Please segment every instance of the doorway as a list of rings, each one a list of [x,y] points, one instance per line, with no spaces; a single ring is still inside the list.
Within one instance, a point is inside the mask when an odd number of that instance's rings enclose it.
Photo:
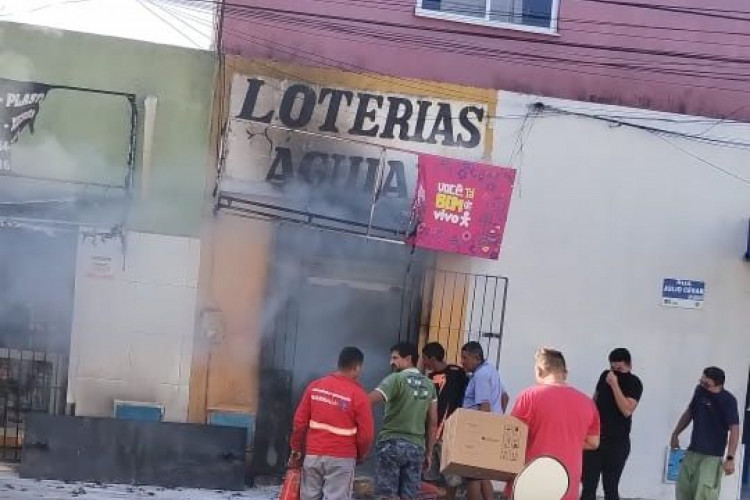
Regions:
[[[389,348],[400,340],[404,280],[410,267],[418,267],[423,256],[402,245],[292,225],[278,225],[275,234],[265,300],[261,352],[260,388],[253,457],[253,471],[256,476],[282,474],[286,459],[292,414],[301,395],[309,382],[335,370],[338,355],[341,348],[348,345],[359,347],[365,354],[365,368],[361,382],[366,390],[371,390],[390,372]],[[382,417],[376,412],[376,427]]]
[[[25,225],[0,227],[0,337],[0,460],[19,461],[27,416],[32,413],[60,414],[64,412],[66,400],[68,358],[73,310],[77,239],[77,231],[58,231],[48,228]]]

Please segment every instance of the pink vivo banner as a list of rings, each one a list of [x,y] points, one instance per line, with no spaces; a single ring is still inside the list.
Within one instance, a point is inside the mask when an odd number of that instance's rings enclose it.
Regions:
[[[429,155],[420,155],[416,197],[414,201],[413,230],[407,239],[409,243],[421,248],[491,259],[498,259],[506,222],[516,173],[513,169]]]

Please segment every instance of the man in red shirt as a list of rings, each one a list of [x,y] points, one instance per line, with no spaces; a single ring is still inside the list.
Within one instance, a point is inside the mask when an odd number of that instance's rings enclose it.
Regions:
[[[567,370],[563,354],[556,350],[544,348],[537,351],[535,368],[537,385],[523,391],[518,397],[510,414],[527,423],[529,430],[526,458],[527,462],[541,456],[550,456],[559,460],[567,469],[570,481],[567,492],[562,500],[578,500],[582,469],[582,451],[597,449],[599,445],[600,433],[600,423],[597,408],[590,397],[566,384]]]
[[[374,426],[371,406],[367,394],[357,381],[362,371],[364,360],[364,354],[356,347],[345,347],[339,355],[338,371],[313,382],[306,388],[294,416],[292,435],[290,441],[291,449],[290,466],[298,466],[304,452],[305,457],[302,465],[301,500],[318,500],[325,499],[350,500],[356,463],[364,459],[372,446],[374,439]]]

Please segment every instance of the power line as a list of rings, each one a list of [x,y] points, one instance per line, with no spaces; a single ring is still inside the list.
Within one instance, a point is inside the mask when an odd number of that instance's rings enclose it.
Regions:
[[[373,72],[372,69],[354,65],[349,63],[308,52],[314,59],[301,55],[301,53],[307,52],[296,47],[287,46],[261,37],[254,36],[242,31],[231,29],[227,30],[235,34],[240,38],[255,43],[261,40],[265,46],[272,50],[276,50],[298,59],[308,60],[317,65],[329,65],[325,60],[331,61],[335,63],[332,67],[345,67],[354,68],[368,72]],[[612,78],[614,75],[586,71],[570,68],[568,63],[567,67],[559,68],[553,68],[559,70],[582,74],[601,76]],[[529,66],[535,66],[550,69],[550,67],[531,62],[526,58],[503,58],[506,62],[522,64]],[[715,90],[722,90],[734,92],[747,93],[747,90],[743,90],[719,87],[714,87],[692,83],[687,86],[698,88],[703,88]],[[628,76],[622,76],[619,78],[654,83],[673,85],[673,82],[668,82]],[[426,49],[432,50],[436,50],[440,45],[430,44]],[[286,26],[282,29],[286,31],[296,31]],[[327,37],[336,37],[337,35],[328,34]],[[400,37],[401,44],[402,46],[404,37]],[[285,47],[290,50],[287,50],[278,47]],[[696,76],[692,73],[687,76]],[[563,63],[567,63],[566,59]]]
[[[558,27],[562,25],[562,21],[578,24],[624,28],[639,30],[664,30],[700,34],[717,34],[740,37],[750,37],[750,32],[734,32],[718,30],[688,28],[680,26],[659,26],[628,23],[578,19],[558,17]],[[631,32],[627,33],[610,31],[587,30],[567,27],[558,31],[566,32],[573,32],[604,35],[636,39],[650,39],[662,41],[683,42],[689,43],[694,42],[699,42],[704,45],[713,45],[721,47],[746,47],[750,46],[745,44],[720,42],[708,40],[699,40],[680,38],[661,37]],[[366,0],[365,4],[357,5],[357,8],[374,9],[381,11],[388,10],[412,13],[413,9],[408,7],[387,9],[380,5],[385,5],[391,7],[403,7],[403,4],[391,4],[384,0]],[[314,2],[350,6],[358,4],[359,0],[314,0]],[[214,0],[170,0],[174,3],[187,4],[214,3]],[[493,13],[505,15],[513,15],[518,13],[511,11],[493,11]],[[458,7],[457,11],[464,11]],[[450,12],[454,12],[453,8]]]
[[[147,0],[144,3],[144,0],[135,0],[140,5],[152,15],[156,17],[188,41],[198,48],[201,48],[200,44],[188,35],[175,26],[170,21],[166,19],[157,12],[155,12],[153,8],[148,5]]]
[[[750,36],[750,32],[729,32],[718,30],[705,30],[693,28],[685,28],[681,26],[659,26],[625,23],[591,20],[586,20],[557,16],[558,23],[563,21],[638,28],[665,29],[679,31],[724,34],[742,36]],[[348,5],[364,2],[359,8],[370,8],[378,5],[392,8],[390,9],[379,9],[406,12],[413,12],[413,8],[404,6],[400,1],[392,2],[385,0],[313,0],[317,2]],[[221,0],[174,0],[186,3],[209,3],[216,4],[223,3],[230,9],[241,10],[259,8],[254,6],[229,2],[221,2]],[[657,4],[657,5],[634,4],[634,7],[643,6],[644,8],[671,9],[675,6]],[[549,19],[548,15],[530,13],[526,17]],[[499,13],[505,15],[510,15],[518,13],[513,11],[493,10],[493,13]],[[699,8],[684,8],[691,10],[687,13],[701,15]],[[735,21],[750,21],[750,19],[740,18],[731,18]],[[711,9],[709,13],[716,13],[720,9]],[[750,12],[734,11],[744,14],[750,15]],[[584,0],[588,1],[605,1],[603,0]],[[472,9],[462,9],[458,9],[469,11]]]
[[[243,6],[238,12],[270,12],[315,19],[322,19],[329,22],[333,20],[351,23],[370,25],[414,31],[422,31],[466,36],[470,37],[497,40],[504,40],[539,45],[578,48],[611,52],[631,53],[643,55],[664,56],[693,60],[695,59],[743,64],[750,64],[750,59],[743,58],[723,57],[711,54],[669,51],[628,47],[607,47],[599,45],[583,43],[545,40],[533,38],[519,40],[518,38],[506,35],[462,30],[463,29],[426,27],[386,21],[366,20],[337,15],[328,15],[267,7]],[[233,7],[229,7],[228,12],[232,12]]]
[[[689,151],[657,133],[653,135],[685,154],[721,173],[746,184],[750,185],[750,179],[741,176],[706,159]]]
[[[547,55],[530,54],[473,45],[469,45],[432,38],[418,38],[422,35],[382,33],[344,25],[330,25],[322,21],[316,20],[302,22],[294,18],[287,19],[273,15],[262,14],[254,18],[257,25],[257,18],[273,22],[296,25],[310,33],[309,28],[315,28],[330,32],[329,38],[341,38],[340,33],[346,33],[360,37],[376,37],[394,42],[401,48],[405,41],[417,42],[432,50],[441,49],[440,53],[460,53],[464,55],[477,55],[485,57],[490,53],[505,55],[515,55],[534,59],[565,63],[572,62],[585,65],[597,65],[621,69],[622,64],[613,64],[612,61],[621,61],[629,65],[636,64],[646,64],[646,69],[652,68],[674,71],[673,68],[658,66],[653,64],[666,64],[678,66],[697,67],[705,66],[712,67],[719,67],[707,61],[690,62],[686,61],[659,61],[636,59],[628,57],[585,54],[574,52],[567,52],[563,54],[564,58],[556,57],[554,53]],[[716,71],[699,71],[693,70],[682,76],[691,76],[701,75],[732,80],[737,77],[750,76],[733,70],[729,73],[720,73]],[[570,60],[571,55],[586,58],[602,58],[605,62],[599,62],[588,60]],[[277,26],[264,24],[269,27],[278,28]],[[626,68],[633,69],[633,65]]]
[[[722,9],[693,7],[674,6],[658,4],[650,4],[621,0],[577,0],[580,1],[611,5],[642,9],[664,11],[683,14],[702,16],[721,19],[745,21],[750,21],[750,18],[737,17],[733,14],[745,15],[750,16],[750,11],[726,10]]]
[[[518,57],[504,57],[500,60],[513,64],[524,64],[528,66],[538,67],[546,69],[553,69],[578,74],[645,82],[669,85],[675,85],[675,82],[621,75],[610,74],[583,70],[571,67],[570,59],[563,59],[554,62],[566,65],[562,67],[552,67],[548,65],[535,63],[532,61],[544,61],[546,56],[539,56],[517,53],[513,54],[508,51],[495,51],[496,55],[504,52],[512,56],[514,55]],[[685,83],[684,86],[714,90],[718,90],[742,93],[748,93],[750,90],[695,84],[697,83]],[[660,71],[658,67],[652,72],[691,77],[700,76],[699,72],[677,73],[673,70]],[[430,44],[424,43],[418,48],[440,53],[444,53],[439,44]],[[464,53],[464,55],[470,55],[486,57],[490,51],[483,50],[479,53]],[[282,29],[286,31],[299,31],[286,27],[282,28],[274,26],[268,26],[278,29]],[[715,74],[709,74],[702,75],[707,77],[715,76],[715,79],[723,79]],[[276,42],[264,39],[272,45],[266,45],[271,49]],[[294,57],[299,49],[293,48],[294,52],[290,54]],[[319,58],[330,59],[315,53],[314,56]],[[613,69],[623,69],[622,65],[615,65]],[[349,65],[349,63],[333,60],[340,64]],[[326,34],[327,38],[336,37],[336,35]],[[582,63],[589,66],[593,65],[596,66],[596,63]],[[400,37],[401,46],[403,46],[404,37]],[[462,51],[452,51],[461,55]],[[245,33],[235,30],[229,30],[238,33]],[[374,71],[368,68],[362,68],[368,71]],[[341,31],[341,29],[331,30],[336,32]],[[256,24],[264,24],[256,21]],[[261,37],[253,37],[257,39]],[[371,34],[368,36],[375,36]]]
[[[698,135],[692,134],[688,134],[624,121],[619,118],[634,119],[641,119],[646,120],[655,118],[650,116],[642,117],[632,116],[619,117],[615,115],[603,115],[600,113],[593,115],[556,108],[548,106],[540,107],[549,114],[550,110],[560,115],[568,115],[595,119],[605,121],[612,124],[631,127],[651,132],[666,134],[682,138],[724,147],[750,148],[750,143],[745,143],[706,137],[704,132]],[[286,74],[296,79],[300,79],[300,75]],[[684,123],[687,121],[674,119],[678,123]],[[746,106],[744,106],[732,113],[734,114],[738,112]],[[700,121],[704,122],[707,120],[690,120],[691,122]],[[364,73],[358,73],[364,76],[371,76]],[[494,117],[497,118],[511,118],[509,117]],[[273,69],[279,71],[278,67]],[[714,123],[714,127],[718,125]]]
[[[640,3],[624,0],[577,0],[581,1],[633,8],[637,9],[658,10],[683,14],[687,14],[712,18],[719,16],[718,18],[736,21],[749,21],[750,18],[738,17],[735,15],[746,16],[750,16],[750,11],[735,10],[706,7],[677,6],[673,5]],[[397,0],[391,2],[387,0],[373,0],[367,2],[384,5],[401,6],[404,4]],[[222,0],[181,0],[185,2],[202,3],[222,3]],[[241,8],[250,7],[246,4],[241,4],[223,1],[229,7],[237,7]],[[485,7],[480,10],[484,11]]]
[[[733,147],[741,149],[750,149],[750,143],[706,137],[704,133],[698,134],[690,134],[626,121],[614,118],[611,116],[599,113],[595,114],[582,113],[577,111],[567,110],[554,106],[546,105],[542,103],[538,103],[534,106],[539,112],[551,110],[560,115],[565,115],[583,118],[593,119],[606,122],[612,125],[623,126],[649,132],[672,136],[704,143],[725,147]]]
[[[558,115],[567,115],[594,119],[617,125],[625,126],[651,133],[668,144],[718,172],[744,183],[750,185],[750,180],[743,177],[700,156],[695,154],[667,139],[665,135],[712,144],[719,146],[741,146],[750,149],[750,144],[727,141],[710,138],[700,135],[687,134],[664,129],[631,123],[615,119],[611,116],[591,115],[556,108],[537,103],[533,107],[533,117],[541,117],[540,112],[545,111],[552,111]],[[517,144],[514,150],[519,149],[518,154],[523,155],[524,144],[527,139],[523,135],[530,135],[533,123],[526,133],[526,124],[528,119],[532,114],[531,108],[524,117],[517,138]]]

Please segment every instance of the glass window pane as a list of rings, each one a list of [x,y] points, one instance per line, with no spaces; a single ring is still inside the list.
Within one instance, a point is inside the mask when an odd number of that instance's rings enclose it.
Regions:
[[[486,18],[486,0],[423,0],[422,5],[424,9],[434,10],[457,15],[461,15],[469,17]]]
[[[490,20],[494,21],[520,24],[522,21],[522,14],[523,0],[491,0]]]
[[[529,26],[550,27],[551,22],[552,4],[552,0],[523,0],[523,24]]]

